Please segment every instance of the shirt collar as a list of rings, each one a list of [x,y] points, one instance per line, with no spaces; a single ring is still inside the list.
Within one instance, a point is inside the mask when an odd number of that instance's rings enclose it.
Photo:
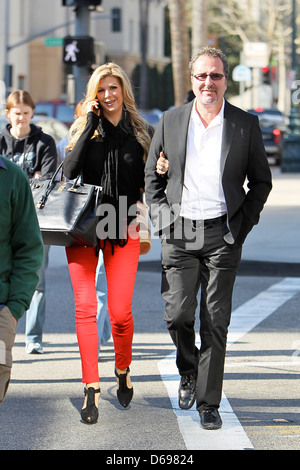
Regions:
[[[4,162],[2,157],[0,155],[0,168],[2,168],[6,170],[7,170],[7,168]]]
[[[218,125],[223,123],[224,117],[225,100],[223,97],[223,101],[221,109],[219,113],[218,113],[210,124],[210,126],[214,125]],[[195,121],[199,122],[200,119],[196,109],[196,100],[195,98],[192,109],[191,118],[194,122]]]

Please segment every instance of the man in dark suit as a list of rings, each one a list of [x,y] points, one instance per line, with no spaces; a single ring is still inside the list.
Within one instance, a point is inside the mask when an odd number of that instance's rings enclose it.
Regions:
[[[231,313],[232,293],[244,241],[253,226],[258,223],[259,217],[272,186],[270,171],[257,118],[228,103],[224,98],[229,70],[226,56],[216,48],[204,47],[190,62],[192,88],[196,98],[192,102],[164,113],[154,135],[146,166],[146,199],[155,231],[160,234],[162,241],[162,295],[165,301],[165,322],[177,349],[176,363],[181,377],[179,388],[179,407],[189,409],[196,402],[202,426],[206,429],[218,429],[223,424],[218,409],[221,401],[227,334]],[[200,312],[200,352],[196,346],[194,326],[198,292],[201,286]]]

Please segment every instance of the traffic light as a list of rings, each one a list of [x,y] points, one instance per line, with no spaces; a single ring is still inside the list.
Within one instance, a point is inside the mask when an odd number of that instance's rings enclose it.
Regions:
[[[88,36],[66,36],[63,41],[63,63],[80,66],[86,66],[91,65],[95,62],[94,53],[94,42],[92,37]]]
[[[263,67],[262,70],[262,80],[263,84],[270,84],[271,82],[271,71],[269,67]]]
[[[80,6],[84,7],[93,6],[99,6],[102,4],[102,0],[62,0],[62,6],[72,6],[76,7]]]

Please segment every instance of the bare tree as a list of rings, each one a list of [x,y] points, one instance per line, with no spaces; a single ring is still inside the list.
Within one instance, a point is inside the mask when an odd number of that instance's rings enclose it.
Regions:
[[[255,2],[251,0],[227,0],[221,4],[219,0],[211,0],[209,3],[209,28],[220,33],[220,35],[237,36],[241,42],[241,51],[243,48],[243,43],[248,42],[266,42],[268,46],[269,63],[273,60],[277,62],[279,72],[278,95],[278,105],[282,111],[284,109],[286,86],[286,68],[288,64],[290,56],[291,29],[290,26],[291,4],[291,0],[264,0],[264,2]]]
[[[185,0],[168,0],[169,11],[170,15],[171,45],[173,77],[174,86],[175,106],[178,106],[184,103],[187,93],[190,88],[190,76],[188,66],[190,57],[189,48],[189,43],[188,30],[186,18],[186,4]]]

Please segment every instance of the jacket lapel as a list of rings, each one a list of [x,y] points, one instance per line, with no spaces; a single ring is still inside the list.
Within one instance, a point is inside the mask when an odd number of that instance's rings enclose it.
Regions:
[[[234,114],[235,114],[234,109],[227,101],[225,101],[224,118],[221,154],[221,173],[223,174],[224,169],[226,161],[231,144],[235,130],[236,124]]]
[[[180,112],[178,116],[179,122],[179,126],[176,128],[180,130],[178,156],[179,154],[181,173],[181,181],[183,184],[184,178],[185,164],[186,160],[187,140],[190,117],[193,104],[193,101],[182,107]]]

